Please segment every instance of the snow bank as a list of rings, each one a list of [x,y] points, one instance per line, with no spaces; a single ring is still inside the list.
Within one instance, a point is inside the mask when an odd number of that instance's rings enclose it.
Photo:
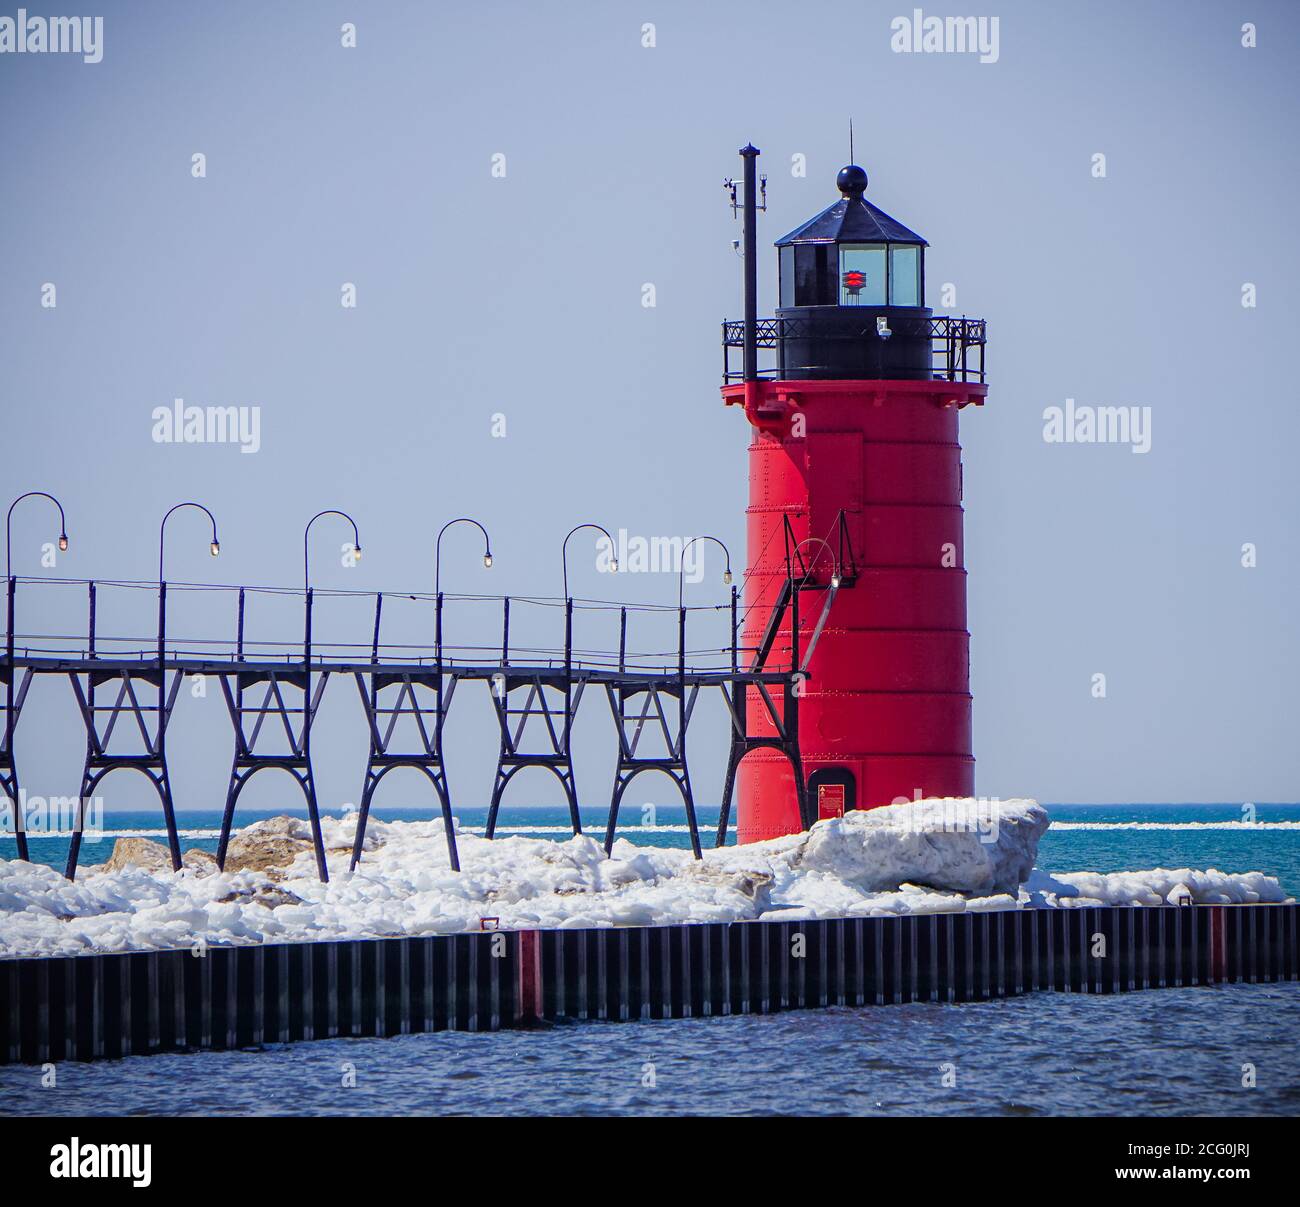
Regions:
[[[562,842],[522,837],[488,840],[459,832],[460,874],[450,871],[440,821],[369,823],[365,855],[355,874],[348,872],[356,816],[322,819],[332,881],[317,882],[306,821],[282,817],[260,821],[239,832],[226,873],[197,851],[178,874],[159,864],[148,844],[124,850],[113,866],[83,868],[74,884],[44,865],[0,861],[0,955],[54,954],[190,946],[198,936],[219,943],[420,935],[480,929],[485,918],[504,929],[608,926],[917,913],[1117,903],[1158,904],[1188,895],[1201,902],[1286,900],[1278,881],[1256,872],[1240,876],[1184,870],[1049,876],[1033,869],[1038,842],[1048,825],[1047,813],[1033,801],[990,802],[929,800],[861,812],[819,823],[808,833],[709,853],[699,863],[685,850],[639,847],[620,839],[607,858],[600,844],[585,835]]]
[[[1036,868],[1023,886],[1020,896],[1022,904],[1034,907],[1077,907],[1101,905],[1225,904],[1278,903],[1289,899],[1276,879],[1259,872],[1231,874],[1211,869],[1202,871],[1185,868],[1174,870],[1158,868],[1149,871],[1108,873],[1083,872],[1050,874]]]

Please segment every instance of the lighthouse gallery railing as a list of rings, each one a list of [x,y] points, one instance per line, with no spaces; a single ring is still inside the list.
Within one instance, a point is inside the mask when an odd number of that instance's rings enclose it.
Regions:
[[[892,335],[908,339],[930,339],[933,360],[933,377],[937,380],[983,383],[985,379],[984,354],[987,324],[985,320],[944,316],[918,317],[892,316],[889,320]],[[777,350],[777,364],[759,370],[759,377],[776,379],[818,367],[793,363],[787,355],[789,342],[807,340],[853,342],[880,340],[874,320],[859,331],[848,333],[831,332],[802,318],[778,317],[756,320],[757,348]],[[743,369],[732,368],[731,350],[744,350],[744,321],[723,321],[724,382],[743,381]]]

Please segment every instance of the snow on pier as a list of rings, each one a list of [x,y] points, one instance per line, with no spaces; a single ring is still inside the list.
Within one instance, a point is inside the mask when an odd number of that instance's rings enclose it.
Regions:
[[[1034,868],[1039,840],[1049,825],[1046,811],[1034,801],[923,800],[822,820],[809,831],[746,846],[710,851],[698,862],[689,851],[616,842],[609,857],[595,840],[581,835],[562,842],[524,837],[485,839],[460,831],[461,872],[449,869],[441,821],[370,822],[363,859],[354,873],[347,872],[357,818],[323,819],[331,882],[318,882],[307,821],[283,816],[259,821],[236,833],[224,873],[205,852],[189,851],[182,871],[173,873],[164,847],[138,839],[120,841],[109,864],[83,869],[72,883],[47,865],[0,861],[0,956],[33,956],[189,947],[198,940],[226,944],[434,935],[496,928],[518,930],[658,925],[1113,905],[1276,903],[1289,900],[1276,879],[1258,872],[1236,874],[1192,869],[1048,874]]]

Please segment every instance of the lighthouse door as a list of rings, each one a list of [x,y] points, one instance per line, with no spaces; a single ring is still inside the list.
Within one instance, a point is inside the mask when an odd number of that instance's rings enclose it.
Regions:
[[[817,769],[809,778],[809,788],[816,802],[818,820],[839,816],[856,807],[856,781],[852,771],[844,767],[830,767]]]

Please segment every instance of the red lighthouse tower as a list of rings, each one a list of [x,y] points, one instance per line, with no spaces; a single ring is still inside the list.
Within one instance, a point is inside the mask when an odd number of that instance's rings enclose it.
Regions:
[[[866,200],[867,173],[854,164],[838,173],[839,200],[778,241],[780,304],[773,319],[756,318],[754,180],[757,149],[742,149],[745,166],[746,320],[724,325],[724,348],[744,348],[744,371],[733,374],[728,360],[722,394],[728,404],[742,405],[751,427],[744,645],[758,649],[775,623],[774,655],[785,649],[792,670],[812,645],[798,693],[797,732],[807,784],[802,809],[791,763],[779,749],[756,749],[738,765],[738,839],[746,843],[798,830],[805,819],[921,797],[972,795],[974,785],[958,414],[984,399],[983,321],[935,316],[925,303],[925,239]],[[760,348],[776,362],[760,370]],[[820,594],[800,609],[797,597]]]

